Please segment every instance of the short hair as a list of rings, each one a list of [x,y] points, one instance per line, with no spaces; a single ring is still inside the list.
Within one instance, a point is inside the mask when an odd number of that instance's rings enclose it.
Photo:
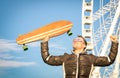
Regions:
[[[86,47],[84,48],[85,50],[87,46],[87,42],[83,36],[79,35],[77,36],[81,38],[85,41],[84,42]]]

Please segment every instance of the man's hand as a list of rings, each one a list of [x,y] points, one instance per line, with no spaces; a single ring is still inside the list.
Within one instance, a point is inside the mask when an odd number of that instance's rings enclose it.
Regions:
[[[113,43],[114,42],[118,42],[118,41],[116,36],[112,36],[111,34],[110,39]]]
[[[49,39],[49,37],[47,35],[43,40],[43,42],[47,42]]]

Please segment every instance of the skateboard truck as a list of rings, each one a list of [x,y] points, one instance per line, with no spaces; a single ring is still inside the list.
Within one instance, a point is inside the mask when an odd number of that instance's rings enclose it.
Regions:
[[[23,47],[22,47],[24,51],[27,51],[28,49],[28,47],[24,44],[23,43]]]
[[[68,36],[71,36],[73,33],[72,34],[71,30],[68,30],[67,32]]]

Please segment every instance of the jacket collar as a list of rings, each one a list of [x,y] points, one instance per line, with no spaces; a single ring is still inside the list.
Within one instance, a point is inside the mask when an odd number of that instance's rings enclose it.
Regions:
[[[73,50],[72,52],[73,54],[78,55],[86,55],[88,53],[86,51],[82,52],[81,52],[78,54],[76,54]]]

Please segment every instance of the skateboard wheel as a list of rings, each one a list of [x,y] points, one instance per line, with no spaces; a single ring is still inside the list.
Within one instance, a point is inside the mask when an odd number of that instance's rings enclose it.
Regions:
[[[22,47],[24,51],[27,51],[28,49],[28,47],[24,44],[23,43],[23,47]]]
[[[70,30],[67,32],[68,36],[71,36],[73,34]]]

